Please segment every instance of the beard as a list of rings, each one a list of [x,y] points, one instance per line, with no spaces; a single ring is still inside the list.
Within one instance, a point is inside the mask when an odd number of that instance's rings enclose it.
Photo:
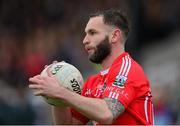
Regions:
[[[111,46],[109,42],[108,36],[105,36],[104,40],[101,41],[96,47],[95,52],[91,55],[89,56],[89,60],[94,63],[99,64],[101,64],[106,57],[111,53]]]

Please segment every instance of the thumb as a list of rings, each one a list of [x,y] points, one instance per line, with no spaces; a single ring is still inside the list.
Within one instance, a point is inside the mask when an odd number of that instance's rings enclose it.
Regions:
[[[53,75],[52,71],[51,70],[51,66],[47,67],[47,68],[46,72],[47,70],[47,75],[50,77],[54,76]]]

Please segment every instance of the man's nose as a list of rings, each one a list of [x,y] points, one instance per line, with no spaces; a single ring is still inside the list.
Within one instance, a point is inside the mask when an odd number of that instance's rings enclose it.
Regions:
[[[84,37],[83,44],[85,44],[89,43],[89,40],[87,35]]]

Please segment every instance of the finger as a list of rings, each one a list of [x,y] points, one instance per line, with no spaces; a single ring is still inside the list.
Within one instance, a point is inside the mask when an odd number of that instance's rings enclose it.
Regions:
[[[48,66],[49,65],[45,65],[44,68],[47,68]]]
[[[32,77],[34,78],[29,78],[29,81],[33,83],[40,84],[44,81],[43,80],[39,78],[43,78],[41,77]]]
[[[43,96],[43,94],[41,90],[36,90],[32,93],[36,96]]]
[[[47,70],[47,74],[49,77],[53,77],[53,75],[51,71],[51,67],[48,67]]]
[[[29,80],[33,78],[42,79],[42,76],[41,75],[37,75],[33,77],[28,78],[30,79]]]
[[[58,61],[53,61],[53,65],[54,64],[58,63]]]
[[[29,88],[32,89],[41,89],[41,86],[36,84],[29,84]]]
[[[60,62],[65,63],[64,59],[63,61]]]
[[[44,78],[44,76],[38,75],[36,76],[34,77],[40,80],[43,80]]]

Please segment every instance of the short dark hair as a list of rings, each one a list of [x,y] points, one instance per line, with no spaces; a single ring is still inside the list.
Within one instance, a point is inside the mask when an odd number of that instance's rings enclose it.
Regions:
[[[123,31],[126,38],[127,38],[128,34],[130,30],[128,18],[127,17],[121,10],[109,9],[110,10],[99,11],[95,13],[91,14],[90,13],[90,18],[98,16],[103,16],[103,20],[105,24],[110,25],[117,27]]]

